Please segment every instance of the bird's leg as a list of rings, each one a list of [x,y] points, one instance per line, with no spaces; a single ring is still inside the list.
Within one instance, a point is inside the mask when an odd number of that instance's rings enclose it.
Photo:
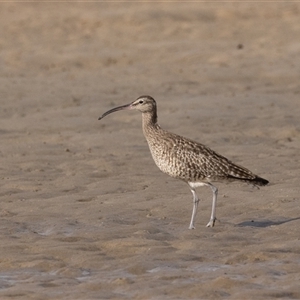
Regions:
[[[213,227],[215,223],[216,217],[216,206],[218,190],[216,187],[211,184],[208,184],[212,190],[213,194],[212,209],[210,220],[206,226],[207,227]]]
[[[199,200],[199,199],[196,194],[195,190],[192,188],[191,187],[191,191],[193,195],[193,208],[191,220],[190,224],[189,229],[195,229],[194,222],[195,224],[195,218],[197,211]]]

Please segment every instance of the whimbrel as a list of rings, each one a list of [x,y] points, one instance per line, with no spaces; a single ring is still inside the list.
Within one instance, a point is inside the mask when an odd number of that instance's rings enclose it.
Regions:
[[[215,181],[227,182],[234,181],[242,181],[257,186],[263,186],[269,183],[268,181],[256,175],[249,170],[232,162],[204,145],[178,135],[169,132],[161,128],[157,122],[157,109],[156,102],[151,96],[142,96],[133,101],[132,103],[114,108],[104,113],[99,119],[100,120],[109,114],[121,110],[137,110],[142,113],[143,127],[143,132],[149,146],[153,159],[160,170],[165,173],[174,178],[180,179],[188,184],[193,196],[193,209],[189,229],[195,229],[195,218],[197,211],[199,199],[195,191],[195,187],[205,186],[209,186],[213,193],[212,208],[210,220],[206,226],[213,227],[216,219],[216,208],[218,189],[211,183]]]

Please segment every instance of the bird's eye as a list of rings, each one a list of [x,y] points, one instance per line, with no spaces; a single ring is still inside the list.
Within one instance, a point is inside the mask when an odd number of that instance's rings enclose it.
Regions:
[[[140,99],[139,104],[143,104],[143,100],[141,100]]]

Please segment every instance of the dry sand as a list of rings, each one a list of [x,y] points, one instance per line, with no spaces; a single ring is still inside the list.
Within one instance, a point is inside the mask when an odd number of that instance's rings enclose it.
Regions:
[[[0,8],[1,117],[0,121],[1,195],[0,293],[2,299],[300,299],[300,210],[299,206],[300,144],[300,3],[255,3],[1,3]],[[270,185],[259,190],[240,184],[219,184],[218,220],[214,228],[205,228],[210,216],[212,195],[208,188],[198,188],[201,199],[195,230],[188,230],[192,207],[192,195],[186,185],[163,174],[154,165],[141,130],[141,115],[137,112],[120,112],[97,122],[99,115],[114,106],[129,103],[142,94],[149,94],[157,100],[159,120],[162,127],[205,144],[270,181]]]

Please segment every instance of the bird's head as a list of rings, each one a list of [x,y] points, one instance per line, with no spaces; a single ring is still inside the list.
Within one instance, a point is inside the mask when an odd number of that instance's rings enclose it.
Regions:
[[[106,116],[107,115],[120,110],[137,110],[143,113],[152,112],[156,112],[156,101],[150,96],[141,96],[136,99],[136,100],[129,104],[117,107],[110,110],[104,113],[98,120],[100,120]]]

